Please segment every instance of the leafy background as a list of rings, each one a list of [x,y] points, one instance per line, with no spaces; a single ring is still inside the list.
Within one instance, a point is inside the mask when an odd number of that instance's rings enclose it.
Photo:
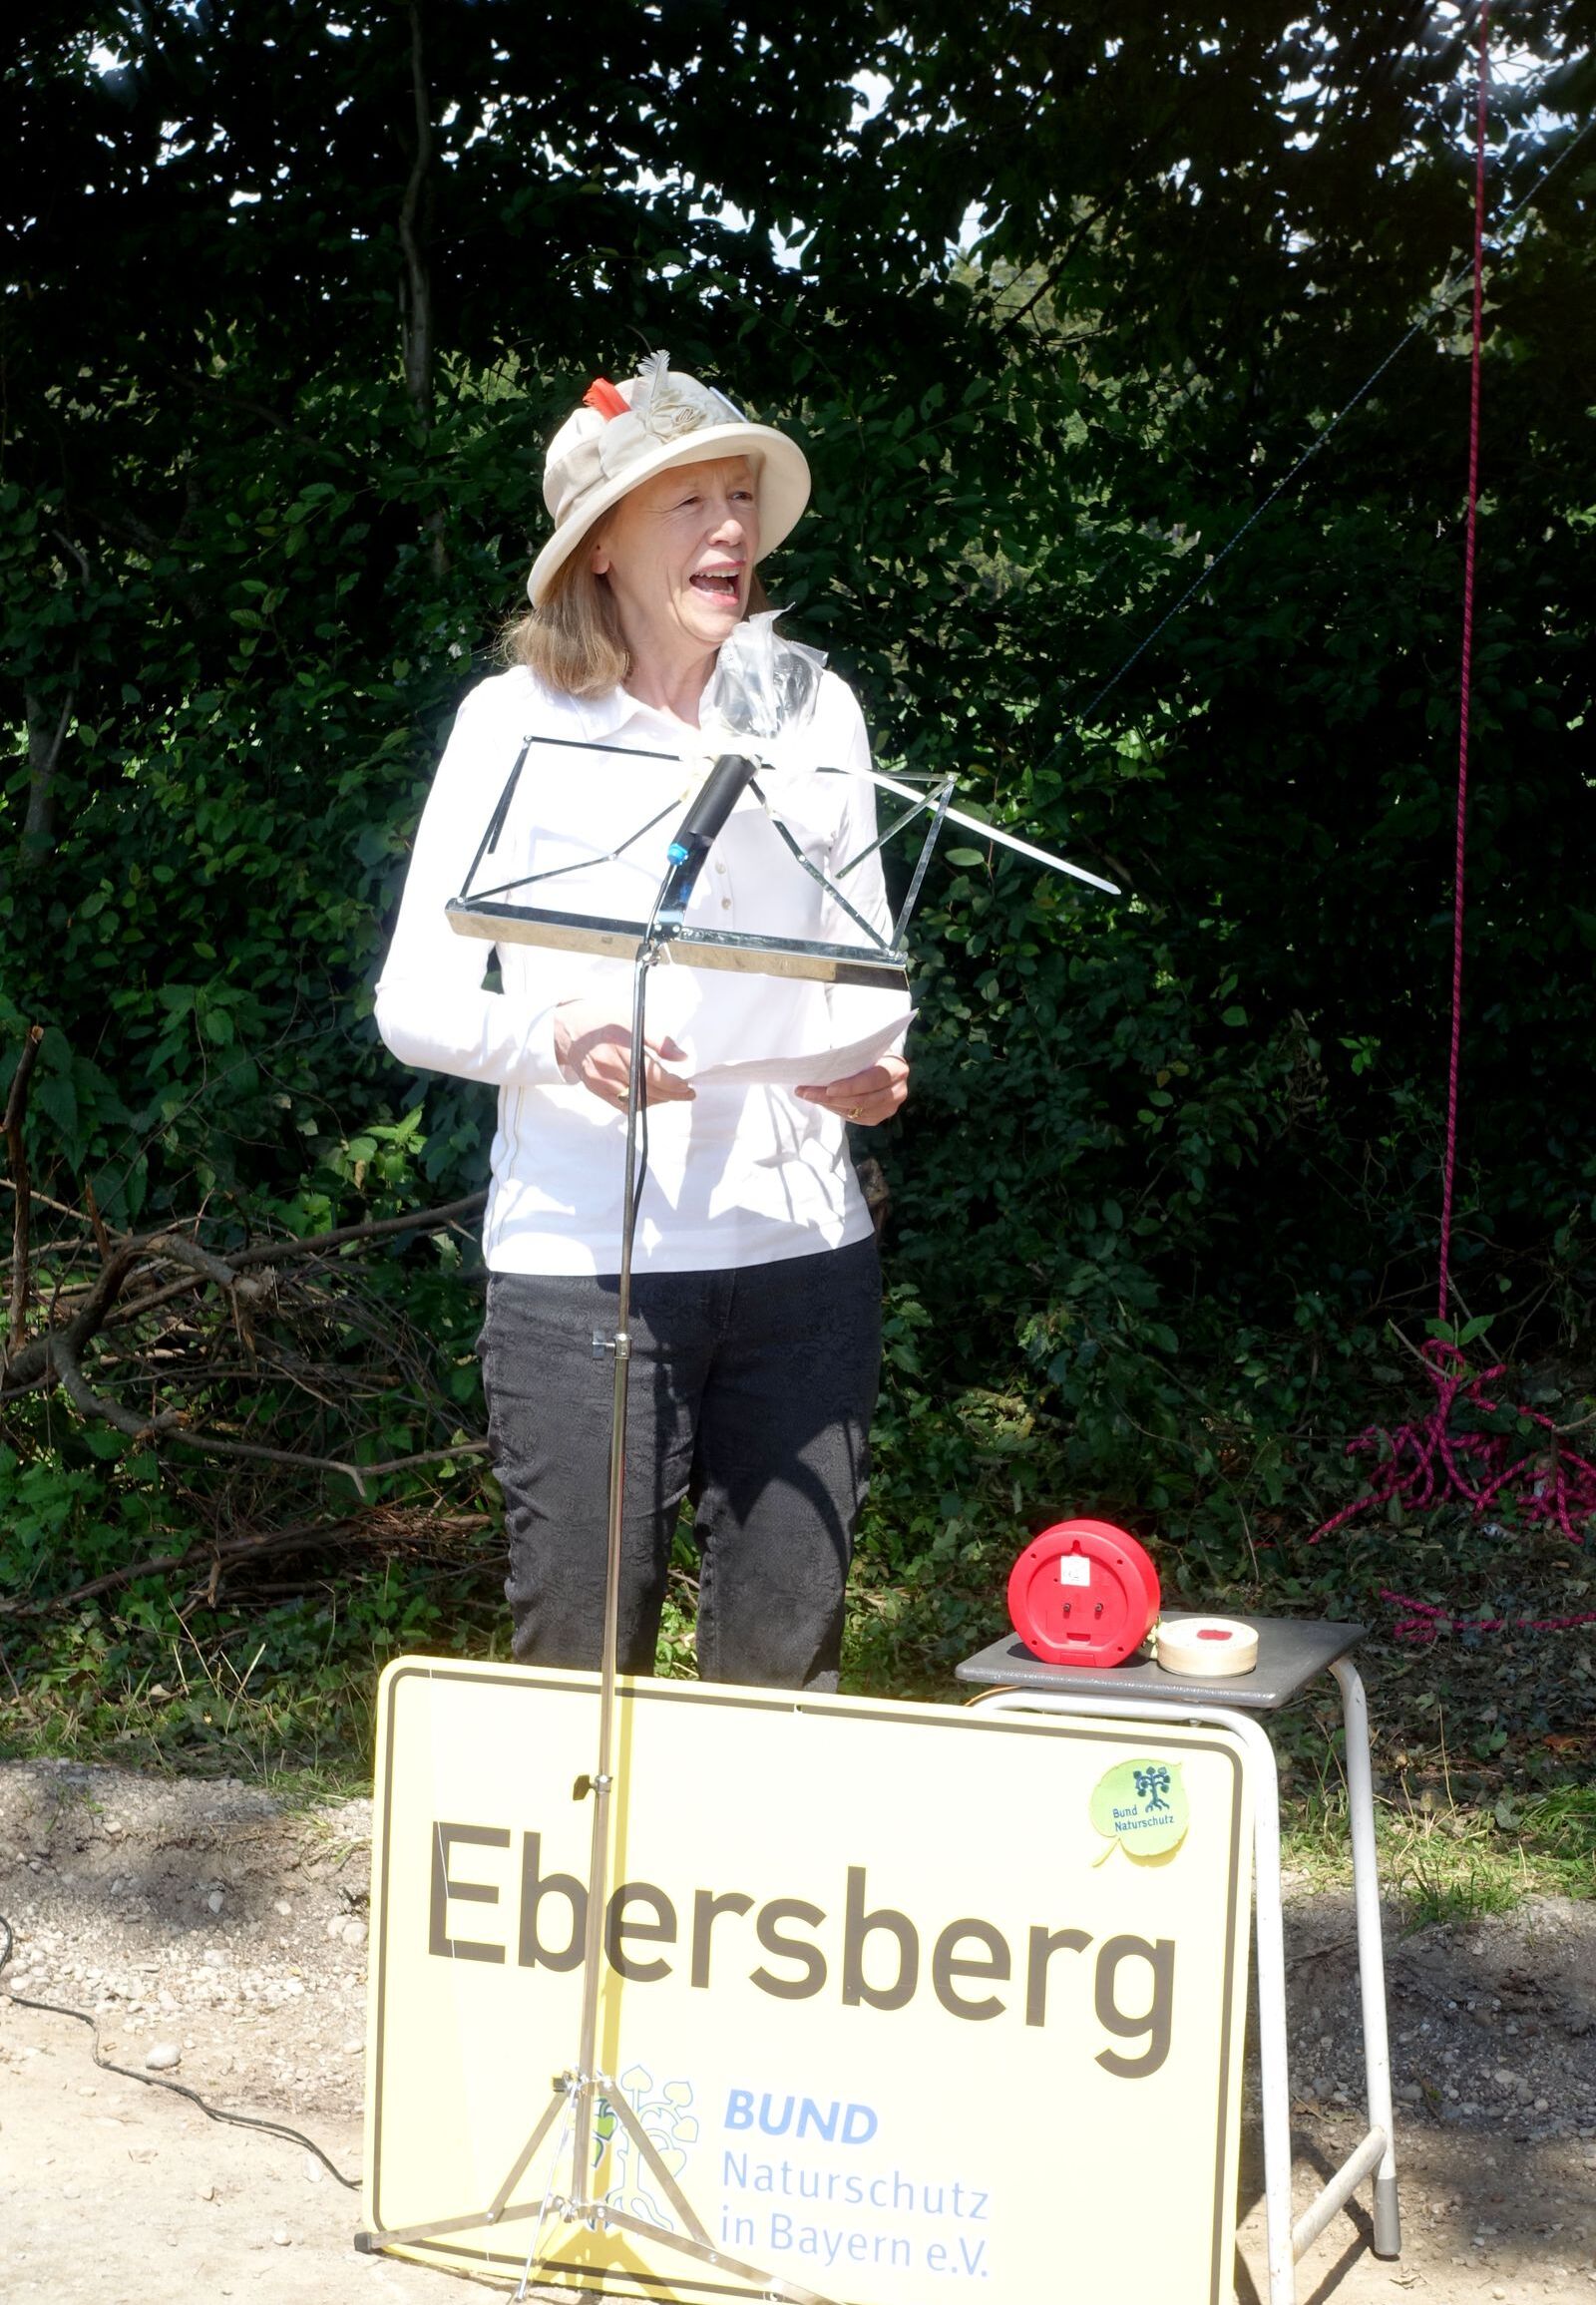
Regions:
[[[1470,1633],[1479,1616],[1582,1614],[1583,1556],[1514,1526],[1397,1515],[1314,1547],[1311,1532],[1357,1490],[1347,1435],[1413,1402],[1433,1299],[1445,1051],[1465,447],[1472,18],[1444,9],[1087,5],[1063,24],[1030,7],[602,0],[533,16],[503,0],[38,7],[8,36],[0,586],[7,761],[0,796],[0,1036],[6,1073],[43,1023],[23,1138],[35,1192],[30,1339],[63,1317],[116,1239],[171,1229],[301,1276],[251,1312],[204,1288],[105,1333],[93,1374],[124,1430],[41,1381],[0,1385],[0,1631],[17,1744],[115,1736],[212,1767],[358,1755],[372,1664],[403,1646],[498,1642],[497,1525],[472,1351],[482,1281],[467,1222],[400,1230],[295,1264],[292,1243],[456,1203],[482,1185],[492,1113],[484,1091],[400,1072],[374,1037],[371,991],[429,773],[461,692],[486,669],[542,530],[541,444],[590,378],[655,344],[804,438],[817,475],[813,510],[770,571],[792,624],[858,683],[884,765],[959,774],[965,799],[1116,879],[1122,901],[1083,895],[980,844],[943,855],[919,918],[915,1095],[901,1122],[862,1145],[889,1173],[889,1361],[849,1648],[856,1683],[943,1691],[952,1661],[999,1629],[1004,1570],[1028,1530],[1067,1509],[1107,1511],[1148,1536],[1181,1598],[1375,1614],[1388,1587],[1440,1599],[1461,1623],[1471,1767],[1558,1772],[1588,1711],[1586,1646]],[[1592,589],[1596,280],[1593,7],[1512,0],[1497,9],[1456,1329],[1570,1427],[1591,1411]],[[1421,1657],[1392,1668],[1397,1743],[1427,1755],[1453,1684]],[[171,1409],[293,1461],[240,1460],[137,1427]],[[663,1661],[684,1670],[693,1561],[682,1552]],[[328,1464],[429,1460],[357,1482]]]

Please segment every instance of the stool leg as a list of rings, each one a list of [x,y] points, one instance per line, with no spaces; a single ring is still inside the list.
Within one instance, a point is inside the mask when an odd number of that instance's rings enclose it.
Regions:
[[[1341,1659],[1331,1667],[1343,1697],[1347,1771],[1370,2125],[1384,2130],[1388,2145],[1374,2176],[1374,2251],[1378,2257],[1393,2259],[1400,2255],[1400,2227],[1396,2159],[1386,1984],[1377,1863],[1367,1701],[1361,1678],[1349,1659]]]
[[[1281,1889],[1279,1794],[1272,1747],[1260,1737],[1255,1780],[1255,1905],[1261,2096],[1269,2288],[1269,2305],[1297,2305],[1292,2225],[1292,2153],[1290,2123],[1289,2048]]]

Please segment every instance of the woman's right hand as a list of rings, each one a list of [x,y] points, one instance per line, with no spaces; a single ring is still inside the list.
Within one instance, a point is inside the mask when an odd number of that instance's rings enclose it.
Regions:
[[[610,1108],[624,1108],[631,1052],[631,1030],[598,1003],[576,1000],[561,1004],[555,1012],[554,1035],[557,1059],[565,1078],[584,1087]],[[689,1083],[666,1071],[658,1059],[681,1061],[687,1053],[667,1035],[659,1040],[645,1039],[643,1074],[645,1103],[692,1100],[696,1093]]]

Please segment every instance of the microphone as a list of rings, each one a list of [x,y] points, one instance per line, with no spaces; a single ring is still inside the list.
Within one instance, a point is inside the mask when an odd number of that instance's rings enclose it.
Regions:
[[[659,918],[679,918],[689,901],[710,850],[740,796],[756,773],[757,761],[731,753],[720,755],[692,802],[666,852],[671,868],[662,887],[658,909]]]
[[[700,704],[700,726],[735,743],[741,738],[772,739],[805,727],[813,716],[825,663],[823,654],[775,635],[775,611],[765,610],[741,622],[722,644]],[[655,911],[656,920],[677,928],[710,850],[740,796],[756,774],[758,762],[735,752],[719,754],[668,848],[669,867]]]

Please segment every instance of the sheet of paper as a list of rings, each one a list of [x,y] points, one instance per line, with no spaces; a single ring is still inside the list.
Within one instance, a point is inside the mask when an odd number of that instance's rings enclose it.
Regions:
[[[691,1064],[670,1067],[697,1085],[739,1085],[826,1086],[869,1067],[908,1029],[914,1013],[907,1008],[862,1038],[839,1047],[793,1056],[769,1056],[692,1068]]]

